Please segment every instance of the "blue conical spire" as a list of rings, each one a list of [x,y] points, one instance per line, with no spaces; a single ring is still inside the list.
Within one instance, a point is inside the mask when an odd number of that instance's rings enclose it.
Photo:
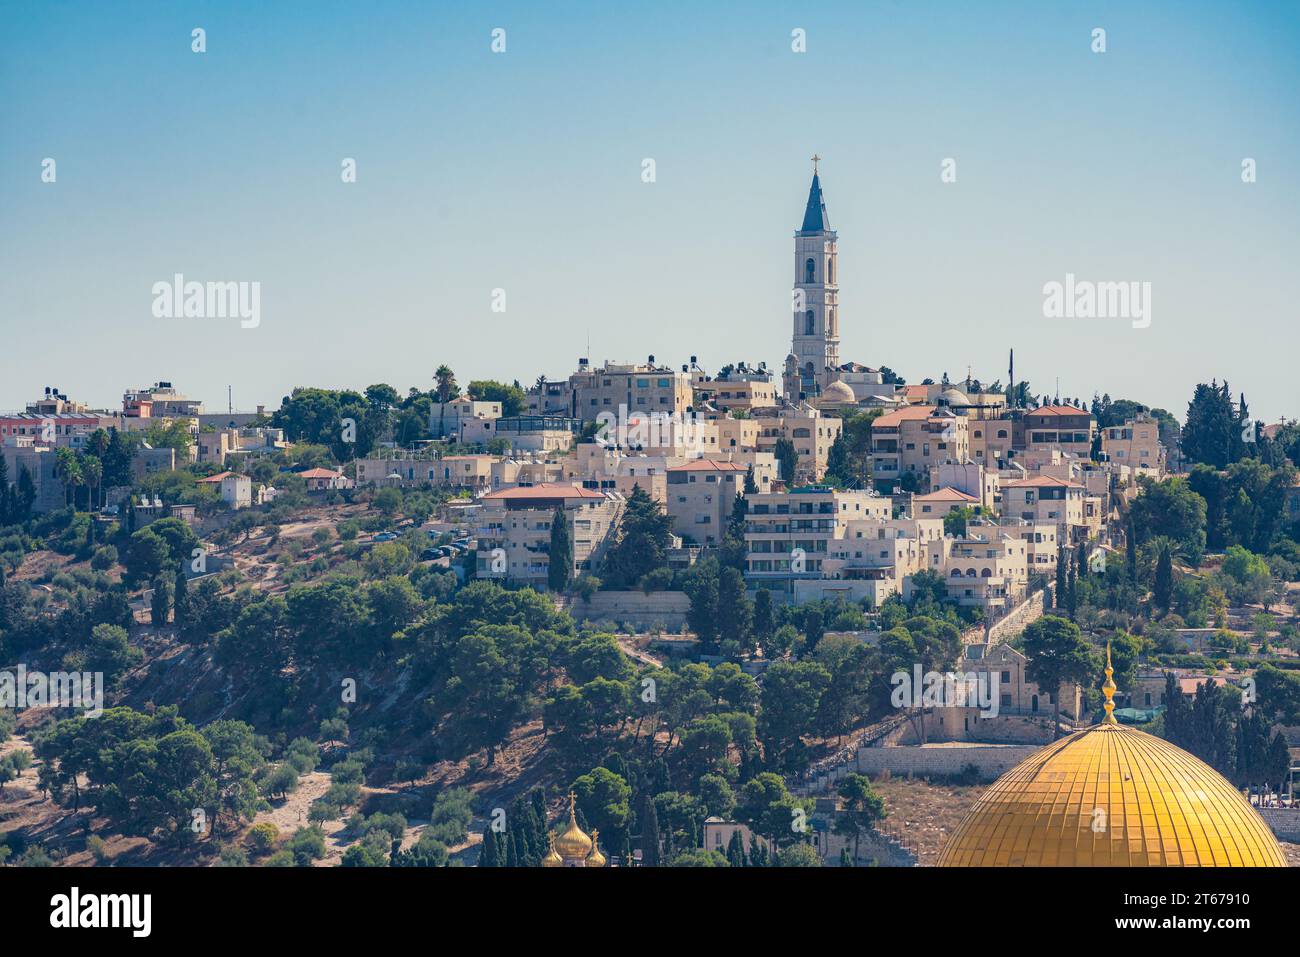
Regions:
[[[802,226],[800,232],[807,232],[825,231],[830,229],[830,224],[821,190],[818,173],[814,172]]]

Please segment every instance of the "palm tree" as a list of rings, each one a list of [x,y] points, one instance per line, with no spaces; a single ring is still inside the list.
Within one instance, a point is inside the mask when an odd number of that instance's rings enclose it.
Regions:
[[[434,377],[436,385],[436,391],[440,405],[440,416],[439,435],[444,436],[445,406],[455,394],[457,388],[454,374],[451,368],[445,364],[437,366]]]
[[[56,449],[55,472],[62,482],[65,492],[65,505],[76,502],[71,496],[80,480],[80,468],[76,455],[71,448],[64,447]]]
[[[102,461],[93,455],[84,455],[81,460],[80,465],[82,476],[87,486],[94,489],[94,497],[88,499],[88,509],[93,512],[99,507],[99,501],[103,472]]]

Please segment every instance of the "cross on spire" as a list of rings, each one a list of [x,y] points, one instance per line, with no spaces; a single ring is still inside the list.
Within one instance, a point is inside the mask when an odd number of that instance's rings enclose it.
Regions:
[[[818,171],[818,164],[821,158],[819,155],[815,154],[810,158],[814,165],[814,175],[817,175]]]

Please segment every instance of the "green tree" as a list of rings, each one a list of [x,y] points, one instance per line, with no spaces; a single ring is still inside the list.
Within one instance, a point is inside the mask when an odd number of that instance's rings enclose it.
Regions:
[[[557,506],[551,520],[550,539],[548,558],[548,588],[554,592],[562,592],[567,588],[572,574],[573,564],[573,551],[566,514],[563,507]]]
[[[798,452],[792,441],[782,437],[775,444],[773,451],[778,467],[778,475],[788,486],[793,486],[797,472],[798,464]]]
[[[853,861],[857,862],[860,840],[863,834],[868,834],[874,829],[876,822],[884,818],[886,812],[883,798],[872,789],[870,779],[863,775],[854,773],[848,775],[840,781],[837,791],[843,806],[836,819],[834,832],[853,839]]]
[[[1031,623],[1023,633],[1023,647],[1027,658],[1026,677],[1041,689],[1051,691],[1054,708],[1054,737],[1059,737],[1060,701],[1062,687],[1066,682],[1085,685],[1096,672],[1096,662],[1077,625],[1071,621],[1053,616],[1044,616]]]

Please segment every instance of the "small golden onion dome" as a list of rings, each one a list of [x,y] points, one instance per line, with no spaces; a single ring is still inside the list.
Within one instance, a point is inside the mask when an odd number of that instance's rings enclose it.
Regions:
[[[572,791],[569,796],[570,814],[568,825],[564,832],[554,839],[554,846],[563,859],[567,862],[579,862],[584,860],[592,850],[592,840],[578,825],[576,819],[576,796]]]
[[[549,834],[549,849],[542,861],[541,867],[564,867],[564,861],[556,851],[554,834]]]
[[[607,863],[605,856],[600,851],[598,845],[598,830],[593,828],[592,837],[592,847],[590,855],[586,858],[585,867],[605,867]]]

